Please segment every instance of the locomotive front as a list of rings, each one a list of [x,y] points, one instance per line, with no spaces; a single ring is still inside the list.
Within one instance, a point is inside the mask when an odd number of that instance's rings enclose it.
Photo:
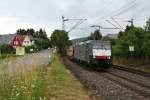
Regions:
[[[111,42],[107,41],[103,41],[99,42],[97,41],[93,43],[92,46],[92,62],[93,64],[105,67],[110,67],[112,64],[112,51]]]

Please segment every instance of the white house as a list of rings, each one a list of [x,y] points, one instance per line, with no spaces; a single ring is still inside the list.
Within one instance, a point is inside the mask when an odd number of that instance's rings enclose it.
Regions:
[[[34,43],[34,41],[31,36],[25,35],[16,35],[13,39],[11,43],[13,46],[24,46],[24,47],[33,45]]]
[[[34,42],[31,37],[26,35],[24,38],[22,45],[23,46],[30,46],[34,44]]]

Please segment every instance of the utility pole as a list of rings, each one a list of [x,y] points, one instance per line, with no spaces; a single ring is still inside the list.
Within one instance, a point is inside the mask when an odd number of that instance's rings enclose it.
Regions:
[[[65,30],[64,18],[64,16],[62,16],[62,30]]]
[[[67,21],[69,20],[64,18],[66,17],[62,16],[62,30],[65,30],[65,21]]]
[[[85,21],[88,19],[65,19],[64,15],[63,17],[62,15],[62,30],[65,30],[65,21],[77,21],[79,22],[75,22],[77,23],[67,31],[68,33],[75,29],[77,27]]]
[[[97,27],[100,33],[100,29],[103,28],[99,25],[93,25],[90,27],[94,27],[97,31]]]
[[[129,45],[130,56],[133,57],[134,55],[134,46],[132,41],[130,47]],[[127,22],[131,23],[131,27],[133,28],[134,26],[133,21],[135,20],[133,18]]]
[[[132,28],[134,25],[133,23],[135,23],[133,21],[135,20],[133,18],[127,22],[131,23]]]

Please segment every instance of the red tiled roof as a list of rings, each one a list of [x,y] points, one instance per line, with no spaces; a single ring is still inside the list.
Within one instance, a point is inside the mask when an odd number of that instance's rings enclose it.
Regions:
[[[25,38],[25,36],[20,35],[16,35],[12,40],[11,45],[16,46],[22,46],[23,42]]]

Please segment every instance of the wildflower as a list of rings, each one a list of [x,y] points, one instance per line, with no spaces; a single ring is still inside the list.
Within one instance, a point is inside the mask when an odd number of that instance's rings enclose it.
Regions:
[[[19,96],[20,94],[21,93],[17,93],[16,96]]]

